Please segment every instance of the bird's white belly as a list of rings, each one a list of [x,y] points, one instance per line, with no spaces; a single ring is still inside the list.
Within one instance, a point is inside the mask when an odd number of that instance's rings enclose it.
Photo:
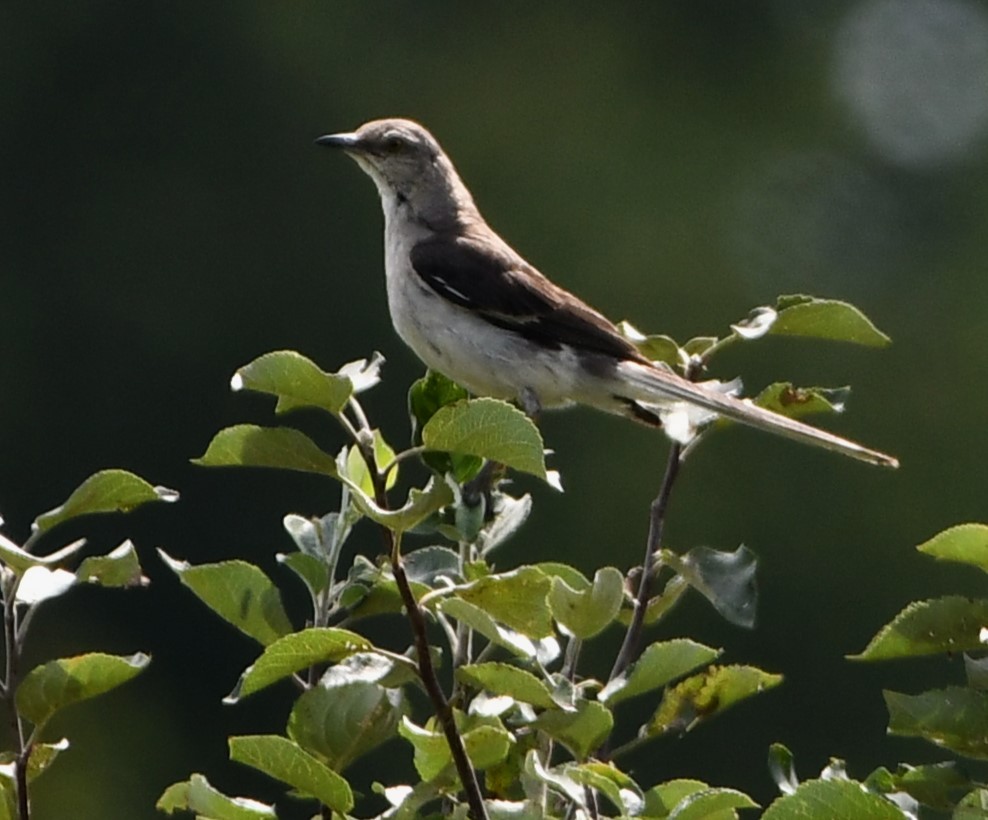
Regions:
[[[459,383],[475,394],[492,396],[511,400],[535,398],[541,408],[569,404],[574,392],[573,377],[579,368],[573,356],[565,351],[547,351],[518,335],[495,326],[443,298],[410,270],[398,275],[389,268],[387,280],[389,306],[393,323],[400,337],[426,365]]]

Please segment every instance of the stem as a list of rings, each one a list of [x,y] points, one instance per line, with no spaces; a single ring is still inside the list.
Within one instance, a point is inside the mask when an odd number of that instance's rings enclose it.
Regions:
[[[410,622],[417,654],[420,677],[431,700],[437,717],[445,735],[458,775],[466,793],[470,816],[475,820],[487,820],[487,814],[476,773],[467,755],[462,738],[455,724],[453,712],[439,682],[435,668],[432,663],[425,619],[412,591],[401,561],[400,550],[400,538],[392,537],[392,570]]]
[[[671,446],[665,472],[659,492],[650,505],[650,517],[649,530],[632,620],[610,674],[609,681],[614,679],[624,672],[637,656],[648,602],[650,596],[655,556],[662,541],[667,508],[672,488],[679,473],[681,462],[680,458],[682,446],[675,441]]]
[[[18,616],[16,608],[16,592],[19,579],[11,572],[2,582],[5,655],[5,663],[3,684],[4,696],[9,713],[10,728],[17,744],[17,755],[15,763],[15,772],[18,812],[18,820],[30,820],[30,809],[27,776],[27,765],[33,743],[25,743],[24,727],[14,701],[23,636],[18,634]]]
[[[414,595],[402,563],[400,549],[402,535],[382,526],[382,533],[391,558],[392,570],[412,631],[417,657],[419,676],[433,705],[436,716],[444,732],[457,773],[464,789],[472,820],[489,820],[477,776],[467,754],[463,740],[455,723],[453,711],[439,681],[431,656],[425,617]],[[389,508],[384,474],[377,467],[373,446],[364,446],[358,439],[372,479],[376,503],[383,509]]]

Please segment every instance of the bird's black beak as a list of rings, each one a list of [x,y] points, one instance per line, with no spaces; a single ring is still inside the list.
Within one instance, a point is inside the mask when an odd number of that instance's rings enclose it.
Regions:
[[[320,145],[338,148],[345,150],[354,150],[358,148],[360,144],[358,136],[354,133],[339,133],[335,134],[325,135],[315,139],[315,144]]]

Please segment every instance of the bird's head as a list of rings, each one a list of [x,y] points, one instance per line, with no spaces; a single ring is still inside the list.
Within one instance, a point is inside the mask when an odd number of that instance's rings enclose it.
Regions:
[[[418,123],[407,119],[391,118],[367,122],[354,131],[323,136],[315,140],[317,144],[342,149],[373,179],[385,204],[385,210],[400,204],[408,204],[414,214],[429,221],[455,218],[464,209],[474,210],[472,198],[460,180],[452,164],[430,132]]]

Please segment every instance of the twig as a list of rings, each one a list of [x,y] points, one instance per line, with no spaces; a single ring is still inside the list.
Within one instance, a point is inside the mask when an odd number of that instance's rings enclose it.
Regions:
[[[25,744],[24,727],[15,705],[14,694],[17,687],[20,656],[23,638],[18,633],[18,620],[16,606],[16,597],[18,578],[11,573],[3,582],[3,608],[5,652],[4,691],[7,702],[11,730],[17,744],[18,753],[15,762],[15,773],[18,809],[18,820],[30,820],[30,810],[27,776],[27,766],[32,744]]]
[[[412,631],[417,656],[419,676],[431,701],[437,718],[443,730],[458,775],[465,792],[471,820],[489,820],[477,776],[467,754],[463,740],[455,723],[453,711],[442,688],[432,661],[425,617],[415,597],[404,569],[400,552],[400,535],[382,526],[382,532],[391,557],[392,570]],[[377,467],[373,447],[363,443],[358,439],[373,482],[376,504],[383,509],[389,508],[384,474]]]
[[[399,547],[401,541],[393,537],[392,562],[392,571],[411,625],[418,658],[419,674],[425,687],[444,733],[458,774],[465,791],[471,817],[475,820],[487,820],[487,814],[476,773],[467,755],[463,741],[455,722],[453,712],[439,682],[431,657],[425,618],[414,596],[402,564]]]
[[[666,512],[671,491],[679,472],[681,462],[680,458],[682,446],[677,442],[673,442],[671,446],[665,472],[659,492],[650,505],[650,517],[649,530],[632,620],[610,674],[609,680],[613,680],[625,671],[635,658],[639,648],[647,606],[651,591],[651,583],[654,573],[653,562],[662,541]]]

